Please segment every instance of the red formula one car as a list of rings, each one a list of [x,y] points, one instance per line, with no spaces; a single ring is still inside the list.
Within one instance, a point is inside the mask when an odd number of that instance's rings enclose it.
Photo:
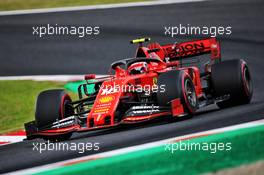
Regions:
[[[235,60],[221,61],[219,42],[214,38],[198,40],[161,46],[159,43],[152,43],[145,47],[143,46],[143,42],[150,41],[149,37],[130,41],[133,43],[138,43],[139,45],[134,58],[117,61],[111,64],[111,72],[108,76],[97,78],[93,73],[85,76],[87,83],[79,85],[79,100],[73,102],[69,95],[62,90],[47,90],[40,93],[37,99],[36,105],[35,120],[25,124],[26,133],[28,138],[41,137],[51,139],[66,139],[75,131],[79,132],[111,127],[122,124],[127,124],[147,121],[162,116],[180,117],[194,114],[196,110],[205,106],[216,103],[221,108],[249,103],[251,99],[253,91],[249,68],[244,60]],[[197,63],[200,59],[200,65],[203,58],[204,54],[211,54],[210,60],[199,67]],[[94,83],[94,92],[88,92],[87,86]]]

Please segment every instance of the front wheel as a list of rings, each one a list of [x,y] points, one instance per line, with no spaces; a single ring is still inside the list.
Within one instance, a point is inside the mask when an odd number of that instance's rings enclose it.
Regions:
[[[37,128],[40,129],[40,130],[49,126],[53,123],[57,121],[70,116],[74,113],[73,109],[70,104],[71,100],[70,96],[61,89],[55,89],[53,90],[48,90],[41,92],[37,98],[36,104],[35,119]],[[50,139],[54,140],[59,139],[57,140],[62,140],[59,138],[66,138],[70,137],[71,134],[62,134],[64,135],[52,136],[45,136],[44,139],[50,138]]]

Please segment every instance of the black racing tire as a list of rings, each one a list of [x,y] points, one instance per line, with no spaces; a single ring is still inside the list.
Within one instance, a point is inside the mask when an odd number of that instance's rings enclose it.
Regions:
[[[68,103],[70,103],[71,99],[69,95],[64,92],[64,90],[60,89],[55,89],[53,90],[49,90],[43,91],[38,95],[36,103],[35,118],[36,124],[39,129],[40,129],[49,125],[56,121],[67,117],[72,115],[73,114],[73,110],[69,107]]]
[[[160,74],[158,78],[158,83],[159,90],[157,94],[157,99],[158,105],[162,106],[166,106],[170,105],[171,100],[178,98],[180,98],[182,104],[184,108],[184,111],[188,113],[189,114],[194,114],[198,107],[198,101],[194,85],[190,76],[183,71],[175,70]],[[165,89],[165,91],[160,89],[163,88]]]
[[[252,97],[253,91],[253,86],[251,77],[249,69],[245,61],[241,59],[239,60],[232,60],[224,61],[220,63],[212,65],[211,80],[215,98],[227,95],[230,97],[226,100],[218,102],[217,105],[220,108],[225,108],[240,105],[246,104],[250,103]]]

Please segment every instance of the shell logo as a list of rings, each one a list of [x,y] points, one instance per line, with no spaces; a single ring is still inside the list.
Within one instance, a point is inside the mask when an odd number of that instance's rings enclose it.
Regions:
[[[105,97],[101,97],[99,100],[100,103],[108,103],[112,101],[113,99],[114,101],[114,96],[103,96]]]

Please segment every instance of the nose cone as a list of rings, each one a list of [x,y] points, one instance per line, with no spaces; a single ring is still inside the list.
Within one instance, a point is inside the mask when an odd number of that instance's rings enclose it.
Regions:
[[[103,125],[104,125],[105,121],[104,118],[105,117],[100,114],[96,115],[94,117],[94,123],[96,126]]]

